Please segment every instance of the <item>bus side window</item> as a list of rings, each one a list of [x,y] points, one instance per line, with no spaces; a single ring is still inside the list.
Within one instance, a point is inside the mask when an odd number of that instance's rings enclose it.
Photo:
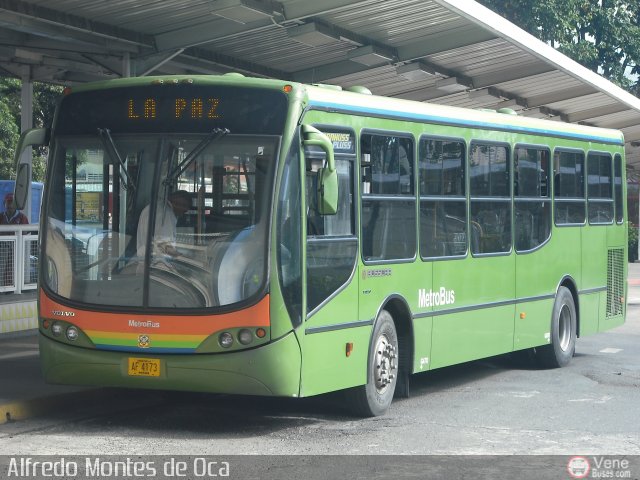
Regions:
[[[302,226],[301,222],[302,208],[302,201],[300,175],[299,139],[297,137],[292,143],[291,150],[286,158],[278,204],[277,230],[278,246],[278,270],[281,289],[290,318],[295,326],[299,325],[302,321],[302,261],[301,240]]]
[[[614,197],[615,205],[615,213],[616,223],[621,224],[623,223],[624,206],[623,190],[622,175],[622,158],[620,154],[616,154],[614,158],[614,183],[615,193]]]
[[[467,246],[467,222],[465,188],[465,157],[466,147],[464,142],[457,140],[429,139],[422,138],[419,145],[420,230],[420,253],[423,258],[466,255]]]
[[[587,194],[588,200],[587,205],[589,224],[609,224],[613,222],[614,214],[614,207],[612,187],[612,162],[611,155],[598,153],[589,153],[587,160]]]
[[[585,223],[585,203],[584,180],[584,154],[580,152],[562,151],[556,150],[554,154],[554,211],[556,225],[580,225]]]
[[[501,253],[509,253],[512,244],[511,233],[511,198],[509,184],[509,151],[507,146],[476,143],[472,143],[469,158],[470,190],[471,199],[470,206],[471,221],[479,227],[472,229],[473,234],[481,236],[471,241],[471,250],[473,254]]]
[[[414,143],[412,138],[395,135],[363,134],[361,138],[361,150],[363,171],[362,176],[362,238],[363,258],[368,261],[414,259],[416,250],[416,221],[414,185]]]
[[[549,173],[549,151],[538,147],[517,147],[514,153],[514,184],[515,230],[515,247],[517,251],[533,250],[547,241],[551,232],[551,202],[547,186]]]

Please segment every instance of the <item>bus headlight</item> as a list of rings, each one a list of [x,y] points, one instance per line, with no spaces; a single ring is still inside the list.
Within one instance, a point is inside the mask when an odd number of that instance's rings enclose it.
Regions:
[[[251,343],[253,339],[253,335],[251,331],[247,329],[243,329],[239,331],[238,335],[238,339],[241,344],[246,345],[250,344]]]
[[[231,333],[227,332],[224,332],[220,334],[219,339],[219,344],[224,348],[228,348],[232,346],[233,342],[233,337]]]
[[[55,321],[51,327],[52,334],[55,336],[59,336],[61,335],[63,331],[63,327],[60,323],[56,322]]]
[[[69,326],[66,331],[66,338],[70,341],[76,341],[79,335],[78,329],[74,326]]]

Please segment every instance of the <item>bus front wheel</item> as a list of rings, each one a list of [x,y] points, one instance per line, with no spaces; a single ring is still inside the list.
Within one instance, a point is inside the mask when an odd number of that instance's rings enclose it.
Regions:
[[[393,398],[398,376],[398,337],[393,319],[388,311],[382,310],[376,320],[369,350],[367,381],[365,385],[353,388],[347,392],[349,403],[356,414],[369,417],[382,415],[387,411]]]
[[[544,367],[555,368],[567,366],[574,356],[577,330],[577,318],[575,304],[571,292],[565,287],[559,287],[553,309],[550,337],[550,344],[537,349],[536,355]]]

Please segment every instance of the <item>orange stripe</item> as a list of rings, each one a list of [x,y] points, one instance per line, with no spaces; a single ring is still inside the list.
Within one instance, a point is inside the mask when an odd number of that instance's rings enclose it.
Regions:
[[[51,299],[41,290],[40,297],[40,316],[45,318],[65,320],[76,325],[84,330],[97,330],[105,332],[159,333],[164,334],[193,335],[206,335],[225,328],[269,326],[269,295],[265,296],[260,302],[248,308],[238,311],[224,314],[183,316],[179,315],[105,313],[73,308],[59,304]],[[139,322],[152,322],[160,326],[129,326],[130,319]]]

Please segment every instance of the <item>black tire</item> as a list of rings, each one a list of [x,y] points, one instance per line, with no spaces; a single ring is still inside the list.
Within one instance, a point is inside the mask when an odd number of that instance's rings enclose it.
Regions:
[[[570,362],[575,352],[575,347],[577,332],[577,315],[574,301],[571,292],[565,287],[560,287],[557,294],[553,309],[550,336],[550,344],[536,349],[536,354],[537,358],[544,367],[551,368],[555,368],[567,366]]]
[[[382,310],[378,316],[375,324],[369,350],[367,384],[347,390],[347,399],[351,408],[357,415],[369,417],[383,415],[388,409],[393,399],[398,376],[398,337],[393,319],[388,311]]]

